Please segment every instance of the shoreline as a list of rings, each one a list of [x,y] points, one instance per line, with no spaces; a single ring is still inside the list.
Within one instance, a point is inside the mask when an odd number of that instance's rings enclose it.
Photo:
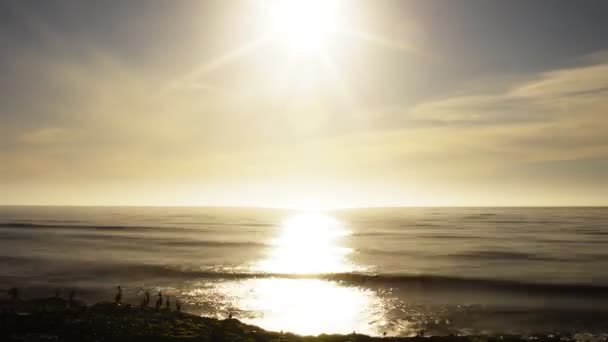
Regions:
[[[519,336],[507,335],[485,336],[454,336],[377,337],[353,333],[348,335],[332,334],[323,334],[316,336],[304,336],[288,333],[267,331],[257,326],[246,324],[234,318],[220,319],[199,316],[166,308],[158,309],[147,307],[102,302],[91,305],[86,305],[78,301],[73,302],[58,297],[0,302],[0,340],[9,342],[24,341],[30,342],[39,341],[144,341],[148,342],[163,341],[279,341],[330,341],[334,342],[361,341],[377,341],[414,342],[418,341],[441,342],[520,342],[533,340],[537,342],[592,341],[606,341],[606,336],[601,337],[589,336],[583,339],[578,335]]]

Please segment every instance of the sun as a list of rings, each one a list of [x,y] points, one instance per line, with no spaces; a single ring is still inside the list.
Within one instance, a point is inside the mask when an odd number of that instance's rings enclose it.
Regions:
[[[340,26],[341,16],[339,2],[334,0],[276,0],[267,4],[267,10],[269,17],[268,23],[273,36],[279,42],[293,52],[298,52],[303,53],[316,51],[323,48],[329,43],[330,39],[336,32]]]
[[[310,68],[298,68],[297,63],[315,64],[320,66],[322,76],[326,76],[341,98],[351,98],[347,82],[341,76],[340,67],[334,58],[336,54],[347,56],[345,49],[351,48],[354,41],[421,56],[429,55],[406,41],[396,40],[368,31],[365,27],[365,22],[360,22],[360,15],[365,12],[360,7],[360,2],[341,0],[249,0],[250,6],[244,7],[244,23],[238,22],[233,25],[240,32],[241,26],[249,39],[226,51],[212,59],[205,61],[196,68],[170,84],[196,83],[205,75],[243,59],[255,56],[266,56],[262,61],[271,60],[272,74],[280,75],[278,84],[281,89],[297,74],[297,78],[308,78]],[[284,66],[283,70],[275,70],[280,65]]]

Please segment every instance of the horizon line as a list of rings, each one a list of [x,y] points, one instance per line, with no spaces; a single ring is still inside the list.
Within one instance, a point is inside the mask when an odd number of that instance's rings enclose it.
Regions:
[[[0,207],[70,207],[93,208],[178,208],[221,209],[249,209],[272,210],[288,210],[311,211],[333,211],[363,209],[396,209],[419,208],[539,208],[608,208],[608,204],[604,205],[579,205],[575,204],[571,205],[390,205],[384,206],[380,205],[360,206],[352,206],[321,208],[309,208],[282,206],[265,206],[243,205],[148,205],[118,204],[105,205],[85,204],[0,204]]]

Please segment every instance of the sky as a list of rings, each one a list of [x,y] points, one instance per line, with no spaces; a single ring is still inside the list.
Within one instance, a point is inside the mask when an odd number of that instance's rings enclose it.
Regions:
[[[0,205],[130,205],[245,206],[319,208],[382,206],[539,206],[608,205],[608,1],[537,0],[313,1],[311,7],[295,0],[189,1],[56,1],[7,0],[0,5]]]

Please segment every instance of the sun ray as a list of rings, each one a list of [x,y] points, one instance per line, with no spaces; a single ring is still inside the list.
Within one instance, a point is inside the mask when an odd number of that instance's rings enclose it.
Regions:
[[[200,65],[190,72],[175,81],[170,83],[168,88],[183,87],[195,87],[206,90],[212,86],[201,83],[204,76],[251,54],[266,44],[285,49],[281,54],[285,59],[285,68],[278,77],[278,82],[272,97],[275,106],[279,105],[295,75],[296,63],[309,63],[316,62],[320,64],[327,78],[332,84],[339,96],[349,108],[353,108],[354,104],[350,88],[340,74],[337,66],[331,56],[330,51],[332,47],[329,42],[342,36],[350,37],[379,46],[419,56],[432,57],[407,42],[391,40],[383,36],[348,27],[347,22],[341,18],[343,10],[338,0],[331,1],[315,0],[306,1],[288,0],[267,1],[257,2],[262,9],[262,16],[266,22],[266,32],[258,36],[252,40]]]
[[[235,48],[216,58],[201,65],[194,70],[183,76],[176,81],[171,83],[171,85],[179,85],[195,83],[197,79],[198,79],[209,73],[248,55],[263,45],[272,41],[272,36],[269,34],[259,36],[251,41]]]

